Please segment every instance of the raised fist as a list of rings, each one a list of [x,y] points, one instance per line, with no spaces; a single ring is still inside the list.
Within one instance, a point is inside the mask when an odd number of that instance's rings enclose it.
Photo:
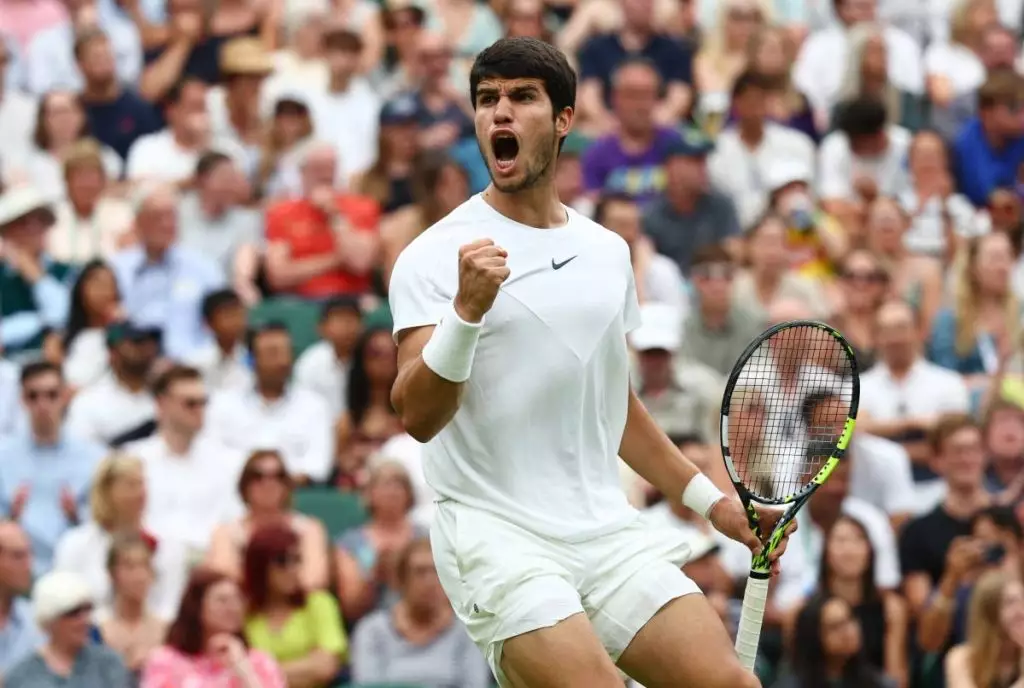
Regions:
[[[454,305],[459,317],[468,322],[479,323],[492,306],[502,283],[508,278],[510,271],[506,264],[507,252],[489,239],[482,239],[463,246],[459,250],[459,286]]]

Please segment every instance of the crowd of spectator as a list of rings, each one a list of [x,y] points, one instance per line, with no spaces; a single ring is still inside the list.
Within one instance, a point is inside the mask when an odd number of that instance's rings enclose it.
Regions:
[[[1024,73],[1021,0],[0,0],[0,682],[3,686],[319,688],[340,685],[484,688],[494,681],[440,589],[427,537],[434,495],[423,476],[419,444],[405,433],[389,399],[398,366],[386,298],[391,269],[405,245],[489,182],[474,136],[467,72],[476,53],[503,35],[530,35],[559,45],[579,70],[577,121],[553,172],[562,200],[620,235],[630,247],[643,318],[631,336],[637,392],[664,430],[725,492],[731,489],[720,458],[717,416],[725,377],[748,342],[772,322],[819,318],[839,328],[855,346],[862,377],[860,423],[845,460],[802,515],[771,592],[757,671],[765,685],[792,688],[1019,688],[1024,686]],[[692,545],[687,571],[733,631],[750,553],[680,505],[665,501],[623,464],[623,487],[649,522],[676,528]]]

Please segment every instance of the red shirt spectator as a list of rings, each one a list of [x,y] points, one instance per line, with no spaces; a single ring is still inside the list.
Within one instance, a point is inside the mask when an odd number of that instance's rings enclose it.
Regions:
[[[378,242],[377,229],[380,218],[380,208],[376,201],[366,197],[339,193],[332,188],[337,166],[336,154],[331,146],[313,146],[305,155],[301,163],[304,193],[302,198],[285,200],[271,205],[266,214],[267,262],[267,277],[273,291],[318,299],[339,295],[359,295],[369,290],[371,271],[378,259]]]

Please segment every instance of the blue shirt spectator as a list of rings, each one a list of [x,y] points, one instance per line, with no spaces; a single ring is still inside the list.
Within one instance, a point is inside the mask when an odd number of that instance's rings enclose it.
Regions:
[[[75,16],[71,19],[44,30],[34,37],[28,48],[27,58],[29,91],[42,96],[51,90],[63,90],[80,91],[83,85],[82,75],[76,62],[74,52],[76,34],[83,34],[91,29]],[[114,18],[102,24],[102,28],[92,29],[106,34],[114,52],[117,79],[122,83],[135,83],[141,74],[142,52],[138,32],[130,21],[118,18]]]
[[[16,598],[11,601],[5,623],[0,628],[0,675],[5,675],[10,668],[28,656],[40,645],[45,641],[45,637],[35,622],[31,605],[28,601],[22,598]]]
[[[170,187],[160,187],[143,199],[138,214],[139,244],[114,255],[112,265],[122,294],[128,318],[140,327],[161,329],[163,333],[163,350],[166,355],[177,360],[187,360],[197,351],[211,341],[209,331],[204,327],[201,311],[202,299],[209,293],[224,286],[226,279],[219,265],[203,256],[177,246],[177,194]]]
[[[93,473],[105,450],[102,446],[70,436],[64,431],[63,420],[68,394],[59,368],[48,362],[37,362],[25,365],[21,374],[21,400],[29,415],[29,429],[0,442],[0,513],[20,523],[32,543],[35,574],[42,574],[51,568],[53,552],[59,537],[87,511],[88,492]]]

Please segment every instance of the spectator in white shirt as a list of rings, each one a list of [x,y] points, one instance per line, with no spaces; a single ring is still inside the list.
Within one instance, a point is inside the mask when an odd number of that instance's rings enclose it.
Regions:
[[[827,128],[830,112],[839,99],[844,72],[837,66],[846,64],[849,47],[849,29],[857,24],[877,21],[877,0],[835,0],[835,6],[839,21],[812,34],[803,44],[793,70],[794,83],[808,98],[814,110],[820,128]],[[885,25],[884,30],[889,80],[900,90],[919,95],[925,90],[920,46],[908,33],[892,25]]]
[[[254,381],[248,362],[248,352],[244,343],[246,328],[246,310],[238,294],[229,289],[213,291],[205,297],[202,303],[202,314],[205,325],[213,333],[213,340],[196,351],[188,363],[200,370],[209,390],[214,393],[230,389],[249,389]]]
[[[365,77],[358,74],[360,56],[364,50],[363,38],[358,34],[344,29],[332,28],[324,35],[325,61],[329,72],[327,88],[318,100],[317,121],[317,136],[336,145],[339,161],[339,182],[345,182],[369,169],[376,160],[381,100]]]
[[[273,70],[273,60],[264,43],[257,36],[241,36],[227,41],[220,50],[219,67],[224,80],[223,86],[210,89],[207,99],[211,130],[215,140],[230,141],[245,151],[246,163],[242,168],[248,176],[253,172],[259,156],[259,148],[265,133],[263,123],[261,94],[266,95],[265,79]]]
[[[75,395],[68,412],[68,424],[70,431],[82,437],[110,445],[119,445],[123,436],[132,433],[153,420],[155,413],[155,405],[148,386],[149,376],[160,350],[161,333],[157,330],[140,328],[131,323],[116,323],[107,327],[106,334],[110,371]]]
[[[922,340],[915,314],[909,304],[901,301],[890,301],[882,306],[877,313],[877,345],[880,359],[875,366],[861,377],[862,385],[858,430],[890,439],[899,443],[907,450],[914,464],[915,480],[922,481],[934,477],[927,465],[932,457],[927,435],[942,414],[969,411],[968,390],[961,376],[925,360],[921,355]]]
[[[34,98],[18,90],[17,84],[12,81],[9,67],[12,63],[14,57],[7,41],[0,37],[0,131],[4,132],[4,150],[7,155],[22,156],[30,147],[38,106]]]
[[[156,540],[142,529],[147,499],[143,465],[139,458],[116,452],[103,460],[97,468],[93,477],[90,498],[91,519],[65,533],[57,543],[54,559],[54,569],[73,571],[81,574],[91,587],[97,604],[105,608],[113,603],[113,589],[107,565],[110,549],[117,538],[140,537],[152,543],[156,551],[152,562],[155,578],[147,598],[151,610],[164,620],[174,619],[187,578],[188,564],[184,543],[171,539]]]
[[[869,97],[863,97],[845,104],[838,118],[836,130],[824,138],[818,152],[818,194],[826,212],[839,216],[847,216],[851,207],[858,208],[860,204],[872,201],[884,191],[888,195],[896,195],[907,186],[906,162],[912,135],[907,130],[895,125],[888,125],[885,105],[879,100]]]
[[[994,0],[957,0],[950,21],[950,32],[949,41],[931,42],[924,55],[927,91],[931,106],[932,125],[945,137],[950,138],[956,135],[964,124],[976,113],[976,92],[986,78],[986,70],[981,58],[986,28],[998,22]]]
[[[173,87],[164,98],[164,111],[168,127],[158,132],[142,136],[133,143],[127,155],[126,176],[131,181],[148,180],[177,183],[193,178],[200,155],[214,148],[231,156],[245,168],[245,154],[237,145],[227,141],[214,141],[211,135],[210,123],[206,107],[207,84],[195,78],[185,78]]]
[[[144,519],[147,528],[159,539],[168,539],[186,543],[193,564],[204,555],[216,526],[238,516],[243,509],[233,488],[241,471],[244,457],[223,445],[212,433],[204,432],[208,397],[200,372],[190,367],[174,365],[160,375],[152,386],[157,405],[157,430],[152,437],[125,446],[125,451],[142,459],[146,482],[147,501]]]
[[[734,199],[742,228],[749,228],[768,206],[770,169],[784,161],[796,161],[807,169],[813,169],[815,155],[813,142],[807,135],[793,129],[767,120],[767,102],[775,81],[752,70],[741,74],[734,83],[732,94],[732,109],[736,117],[736,124],[729,127],[718,136],[714,153],[709,156],[708,171],[714,184]]]
[[[300,356],[296,364],[294,378],[296,385],[318,393],[327,405],[333,419],[337,420],[346,409],[347,387],[353,352],[362,330],[361,312],[357,301],[350,298],[340,297],[327,302],[322,308],[319,326],[320,341],[312,345]]]
[[[281,323],[269,323],[250,333],[248,343],[255,376],[255,384],[249,388],[227,390],[216,395],[210,408],[208,428],[225,444],[245,454],[260,449],[278,450],[284,458],[290,474],[300,483],[326,481],[333,469],[334,445],[330,415],[327,405],[317,393],[289,384],[294,362],[291,337],[287,328]]]

